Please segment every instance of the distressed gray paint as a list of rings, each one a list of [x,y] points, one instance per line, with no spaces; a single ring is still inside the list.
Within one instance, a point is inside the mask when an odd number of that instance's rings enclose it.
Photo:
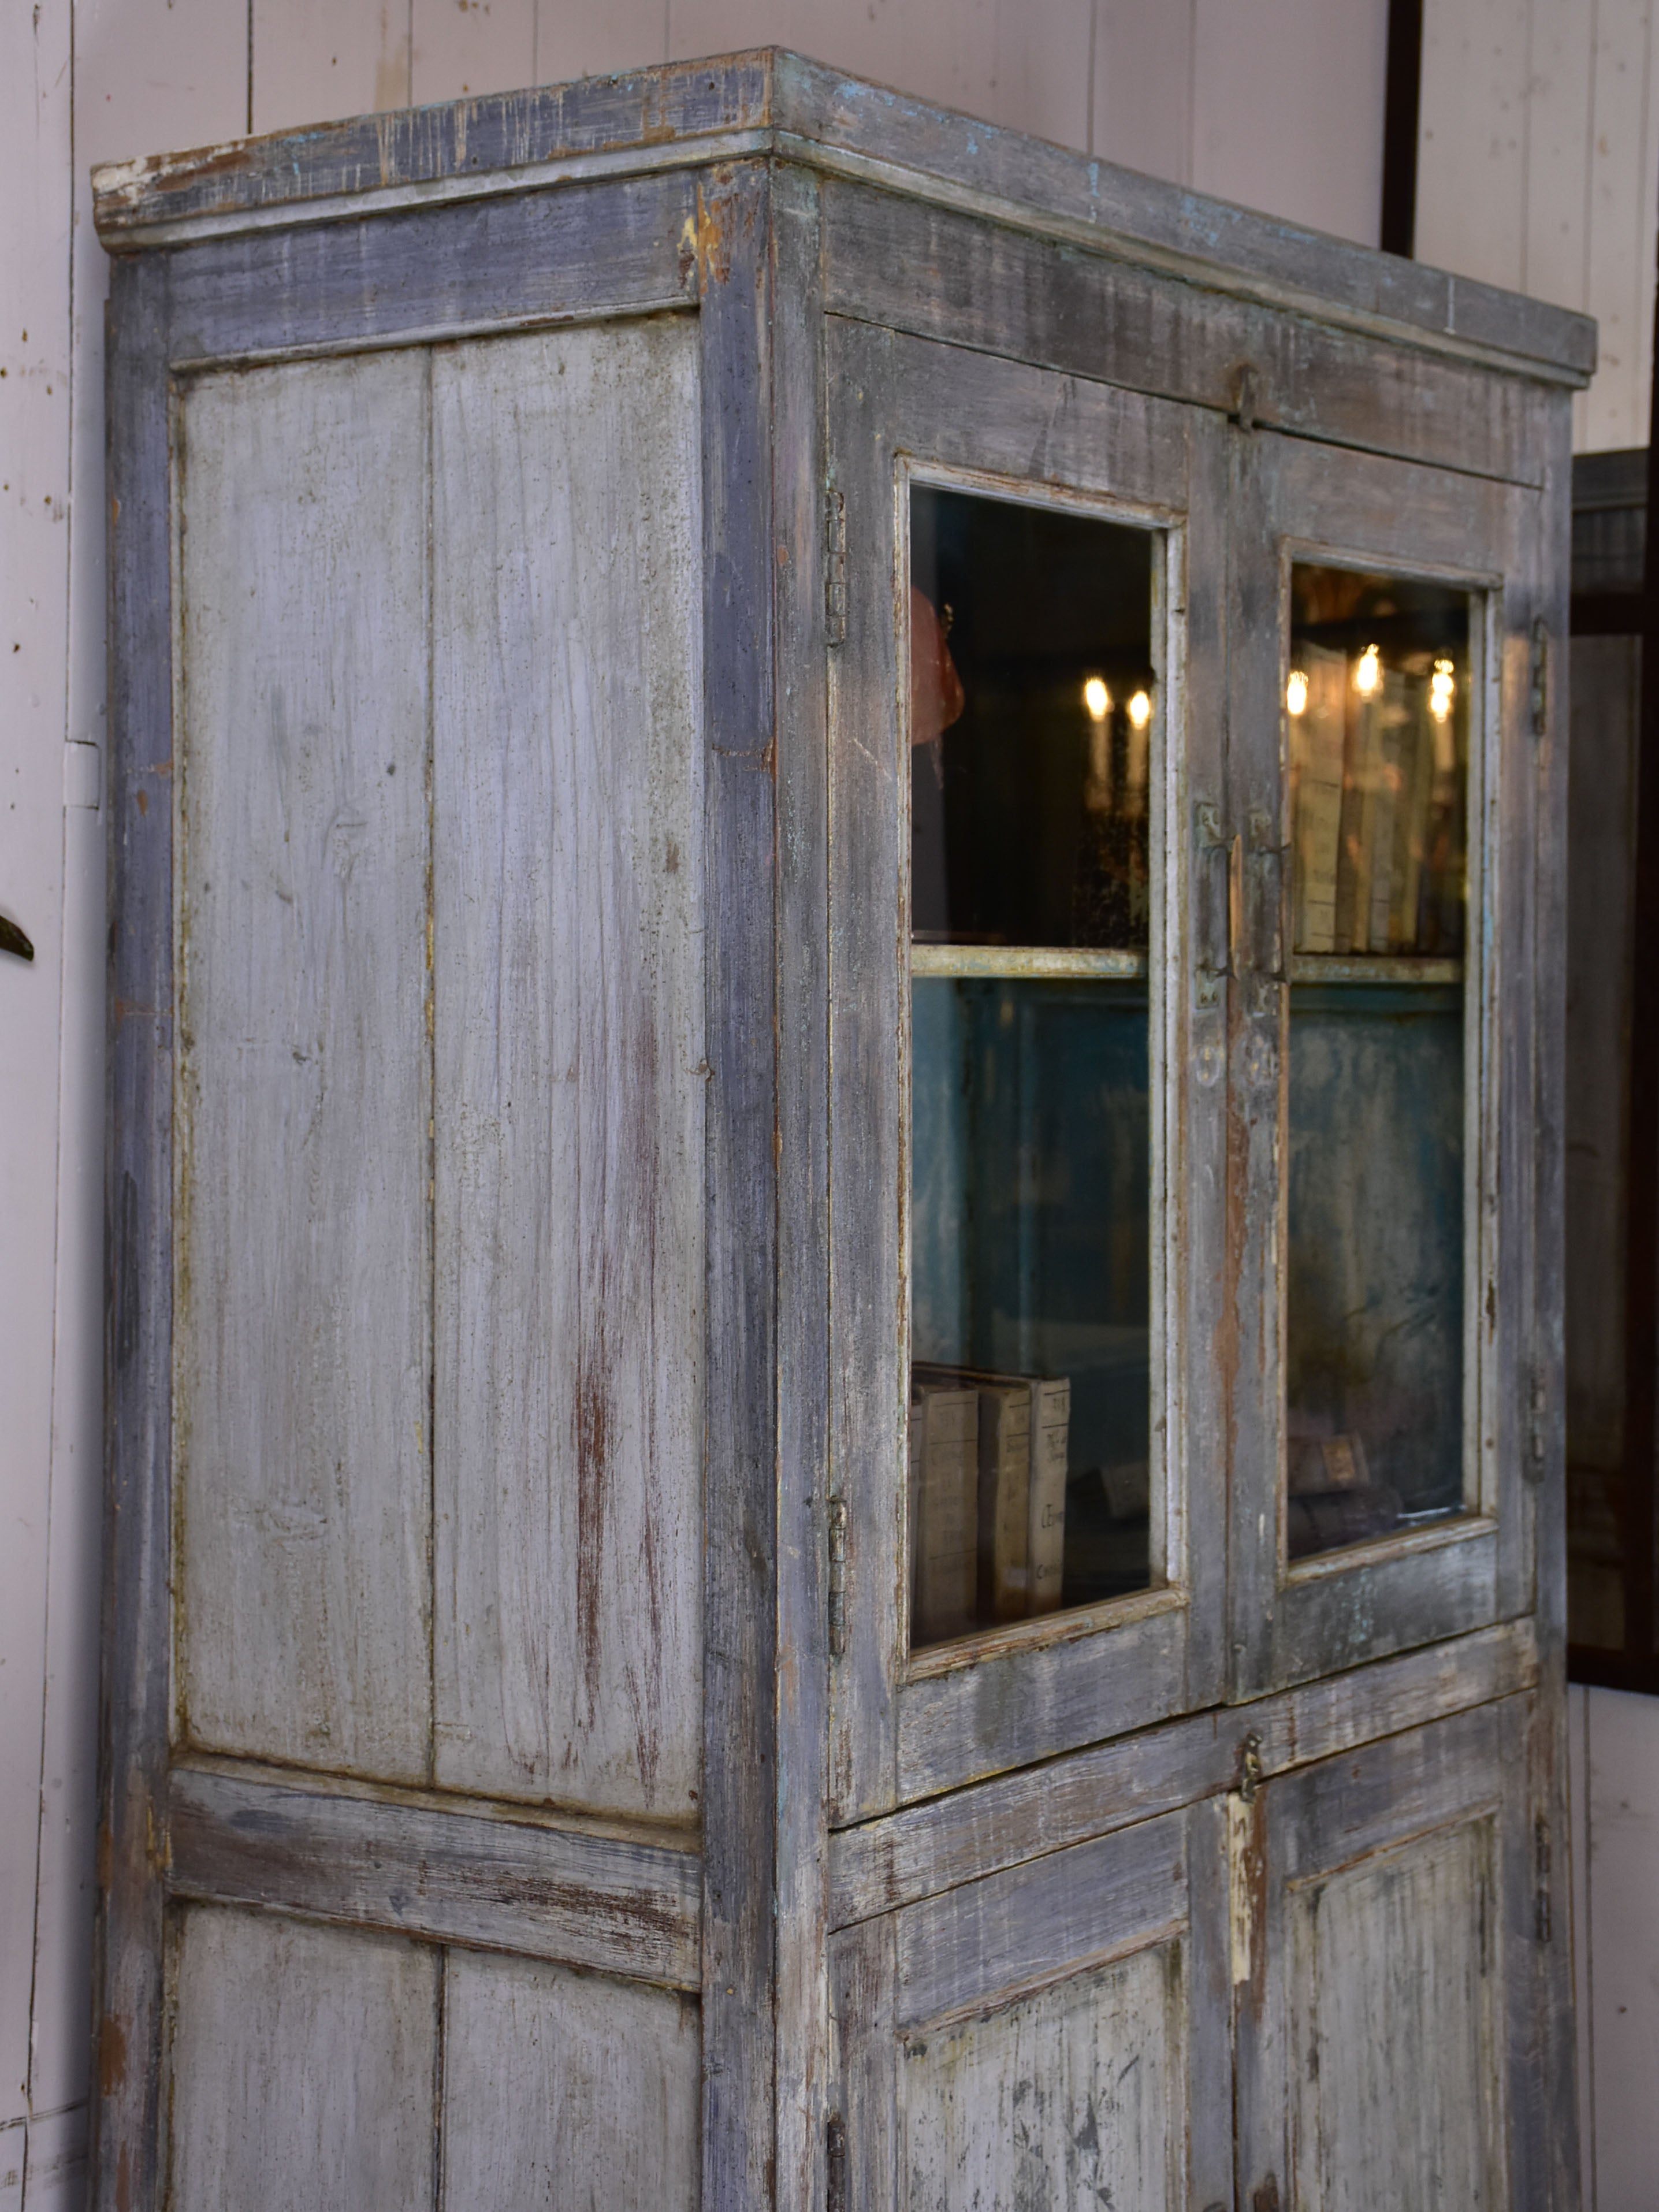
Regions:
[[[415,1781],[427,1774],[431,1697],[428,1578],[430,1389],[427,904],[427,364],[406,353],[210,377],[187,387],[179,412],[180,1015],[175,1438],[179,1729],[186,1740],[219,1749]]]
[[[704,1065],[700,488],[696,325],[667,318],[462,345],[433,365],[433,921],[434,969],[436,1780],[449,1788],[695,1820],[700,1778]]]

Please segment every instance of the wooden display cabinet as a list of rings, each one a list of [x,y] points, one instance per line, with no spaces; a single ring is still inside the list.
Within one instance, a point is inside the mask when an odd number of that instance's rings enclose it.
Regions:
[[[1562,1734],[1561,1043],[1569,401],[1595,359],[1583,319],[1247,214],[769,52],[363,120],[99,173],[96,217],[113,260],[111,1495],[97,2187],[101,2205],[854,2206],[1571,2204],[1576,2189]]]

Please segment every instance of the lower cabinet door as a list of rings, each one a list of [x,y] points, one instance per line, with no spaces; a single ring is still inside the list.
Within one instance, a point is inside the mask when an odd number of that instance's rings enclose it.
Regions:
[[[1393,1738],[1266,1784],[1251,1803],[1229,1799],[1240,2205],[1253,2212],[1480,2211],[1552,2203],[1548,2151],[1523,2139],[1547,2099],[1528,2072],[1540,2062],[1533,2021],[1540,1942],[1551,1935],[1547,1899],[1540,1905],[1527,1787],[1528,1698],[1512,1698]]]
[[[1211,2207],[1231,2204],[1233,2159],[1228,2044],[1227,1814],[1213,1800],[1053,1854],[841,1931],[832,1942],[830,1978],[836,2024],[839,2107],[830,2123],[830,2203],[850,2212],[981,2212],[1027,2206]]]

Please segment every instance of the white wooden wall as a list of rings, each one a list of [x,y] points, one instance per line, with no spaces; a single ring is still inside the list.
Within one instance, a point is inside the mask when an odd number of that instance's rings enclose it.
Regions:
[[[1595,315],[1601,330],[1601,372],[1576,404],[1575,445],[1583,451],[1646,444],[1659,195],[1659,10],[1651,0],[1425,0],[1417,247],[1419,258]]]
[[[0,963],[0,2212],[77,2203],[85,2088],[93,1830],[100,1413],[104,624],[101,315],[106,264],[91,232],[88,172],[94,161],[387,106],[778,40],[885,82],[1317,227],[1371,241],[1378,223],[1386,0],[37,0],[0,5],[0,908],[34,938],[35,965]],[[1580,410],[1580,444],[1613,447],[1644,439],[1659,132],[1657,0],[1427,0],[1419,245],[1423,255],[1600,315],[1607,368]],[[1588,1925],[1609,1932],[1593,2007],[1599,2212],[1651,2203],[1659,2150],[1633,2130],[1659,2125],[1650,2090],[1659,2045],[1659,1909],[1644,1901],[1645,1951],[1626,1942],[1631,1882],[1659,1899],[1659,1705],[1597,1693],[1577,1695],[1578,1745],[1589,1744]]]

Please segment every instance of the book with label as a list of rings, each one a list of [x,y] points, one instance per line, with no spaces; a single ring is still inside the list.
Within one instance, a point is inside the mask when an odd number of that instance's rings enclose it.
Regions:
[[[1053,1612],[1060,1606],[1064,1565],[1066,1487],[1068,1464],[1070,1381],[930,1365],[915,1370],[929,1387],[971,1384],[977,1395],[977,1611],[983,1623],[1004,1623]]]
[[[914,1381],[909,1415],[908,1495],[911,1557],[911,1644],[915,1648],[965,1633],[973,1626],[976,1600],[978,1534],[979,1396],[975,1389],[952,1381]]]

